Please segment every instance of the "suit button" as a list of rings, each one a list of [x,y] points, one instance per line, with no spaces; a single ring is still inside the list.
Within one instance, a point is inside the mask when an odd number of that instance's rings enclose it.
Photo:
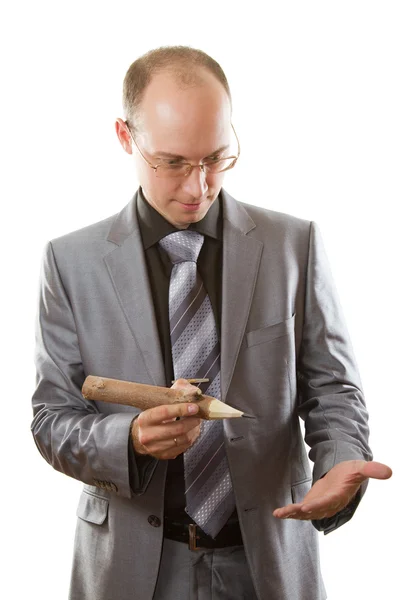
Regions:
[[[148,522],[154,527],[158,527],[161,525],[161,521],[160,520],[157,516],[153,515],[150,515],[148,518]]]

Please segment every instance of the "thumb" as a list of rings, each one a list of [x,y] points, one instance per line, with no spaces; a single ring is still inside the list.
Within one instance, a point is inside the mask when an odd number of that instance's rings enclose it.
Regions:
[[[370,461],[365,463],[362,469],[362,475],[369,478],[378,479],[382,480],[389,479],[392,475],[392,471],[390,467],[382,463],[374,461]]]

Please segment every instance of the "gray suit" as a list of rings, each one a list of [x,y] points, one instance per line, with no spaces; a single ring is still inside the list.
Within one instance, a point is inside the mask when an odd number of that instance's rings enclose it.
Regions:
[[[256,416],[256,420],[236,419],[224,421],[225,441],[246,553],[259,600],[321,600],[326,597],[320,574],[316,531],[310,522],[274,519],[271,512],[277,507],[302,499],[312,482],[297,415],[304,418],[315,481],[337,463],[349,459],[372,459],[367,443],[367,417],[356,367],[316,225],[290,216],[239,203],[223,191],[223,247],[221,349],[221,397],[231,405]],[[35,415],[32,428],[35,441],[44,458],[56,469],[85,483],[79,504],[71,593],[72,600],[152,600],[162,545],[163,495],[167,463],[161,460],[148,469],[136,494],[129,485],[128,432],[135,410],[127,407],[84,401],[79,389],[88,374],[167,386],[137,218],[135,197],[118,215],[58,239],[48,245],[43,268],[37,351],[38,385],[33,400]],[[352,516],[350,512],[329,521],[330,531]]]

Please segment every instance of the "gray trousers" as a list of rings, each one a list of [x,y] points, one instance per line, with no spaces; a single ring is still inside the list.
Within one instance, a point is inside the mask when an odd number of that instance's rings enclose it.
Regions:
[[[185,543],[164,539],[159,575],[153,600],[258,600],[252,582],[243,546],[234,546],[220,549],[191,551]]]

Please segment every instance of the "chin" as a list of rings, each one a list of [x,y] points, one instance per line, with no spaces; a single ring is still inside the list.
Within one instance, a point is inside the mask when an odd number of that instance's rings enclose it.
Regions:
[[[182,217],[182,220],[184,220],[189,223],[194,222],[196,222],[204,218],[208,211],[209,206],[206,210],[202,209],[191,214],[188,214]]]
[[[204,215],[197,215],[199,216],[193,215],[189,215],[191,216],[182,217],[178,219],[179,218],[176,219],[174,224],[178,227],[181,228],[187,228],[190,224],[195,223],[199,221],[203,218]]]

